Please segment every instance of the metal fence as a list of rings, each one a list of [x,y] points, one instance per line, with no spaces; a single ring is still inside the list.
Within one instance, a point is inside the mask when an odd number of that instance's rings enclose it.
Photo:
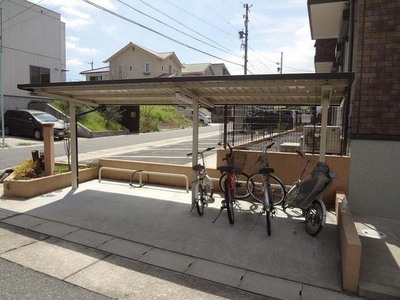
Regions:
[[[321,121],[320,108],[316,106],[225,106],[217,107],[213,112],[213,122],[220,122],[220,139],[224,144],[228,143],[233,146],[245,146],[251,149],[260,150],[263,146],[273,140],[275,144],[271,150],[285,152],[295,152],[296,149],[311,153],[319,153]],[[346,155],[344,137],[345,129],[343,125],[343,109],[339,106],[331,106],[328,112],[328,121],[326,153],[329,154]]]

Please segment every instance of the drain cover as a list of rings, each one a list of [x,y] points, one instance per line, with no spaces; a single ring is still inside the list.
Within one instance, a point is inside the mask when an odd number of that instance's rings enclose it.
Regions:
[[[8,217],[9,217],[19,214],[18,212],[13,211],[5,209],[1,209],[0,207],[0,219],[4,219]]]
[[[365,229],[361,230],[361,235],[365,237],[373,238],[378,239],[384,239],[386,238],[386,234],[383,233],[375,230],[369,229]]]

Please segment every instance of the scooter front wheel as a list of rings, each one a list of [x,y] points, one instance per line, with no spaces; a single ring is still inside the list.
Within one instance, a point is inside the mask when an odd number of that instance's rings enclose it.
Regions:
[[[305,226],[306,232],[310,235],[314,237],[322,230],[324,224],[325,216],[325,209],[322,204],[318,200],[314,200],[311,205],[307,210],[305,216]]]

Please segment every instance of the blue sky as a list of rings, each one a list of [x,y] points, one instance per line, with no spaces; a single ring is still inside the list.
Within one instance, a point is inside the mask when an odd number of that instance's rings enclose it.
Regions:
[[[248,74],[277,74],[277,68],[283,51],[283,73],[301,73],[314,72],[314,43],[311,39],[307,10],[306,0],[253,0],[249,2],[230,0],[90,0],[96,7],[82,0],[36,0],[31,2],[60,13],[62,21],[66,23],[67,81],[85,80],[80,72],[91,68],[91,61],[94,68],[105,66],[104,61],[130,42],[158,52],[174,51],[182,63],[224,62],[232,75],[243,74],[244,52],[238,32],[244,29],[245,4],[249,4],[248,67]],[[103,8],[113,13],[105,12]]]

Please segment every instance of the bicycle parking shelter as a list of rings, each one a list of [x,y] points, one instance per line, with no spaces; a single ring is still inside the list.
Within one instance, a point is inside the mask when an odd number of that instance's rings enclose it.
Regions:
[[[193,116],[199,116],[199,107],[212,108],[216,106],[229,105],[321,105],[322,111],[320,142],[320,159],[324,162],[326,149],[326,139],[328,116],[328,107],[341,105],[343,101],[349,102],[350,90],[354,75],[353,73],[309,73],[305,74],[249,75],[188,77],[154,78],[95,81],[66,82],[39,84],[19,84],[18,88],[26,91],[34,95],[44,96],[53,99],[70,102],[71,154],[71,185],[74,190],[78,185],[78,174],[77,165],[78,159],[75,104],[79,103],[95,107],[103,105],[175,105],[184,103],[193,107]],[[199,118],[193,118],[193,132],[192,153],[198,153]],[[192,159],[192,166],[198,164],[198,158],[194,155]],[[196,193],[192,193],[192,202]]]

